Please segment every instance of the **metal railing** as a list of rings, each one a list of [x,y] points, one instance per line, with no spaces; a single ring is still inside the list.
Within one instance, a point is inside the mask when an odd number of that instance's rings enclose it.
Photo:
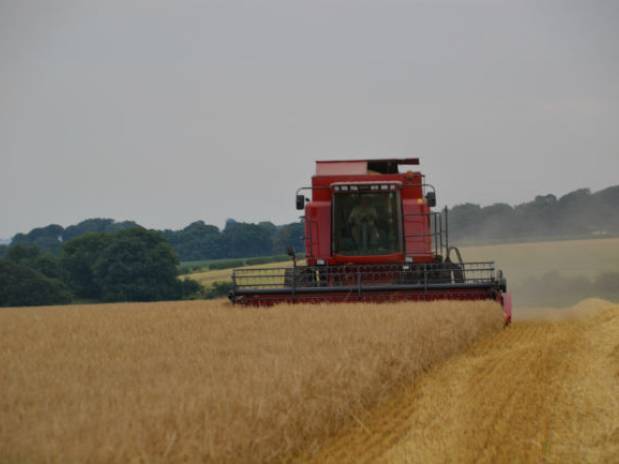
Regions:
[[[501,286],[503,277],[496,270],[493,262],[470,262],[460,264],[450,263],[399,265],[314,266],[302,266],[294,267],[239,269],[233,271],[233,293],[282,292],[359,291],[378,289],[388,290],[409,289],[418,289],[488,287]]]

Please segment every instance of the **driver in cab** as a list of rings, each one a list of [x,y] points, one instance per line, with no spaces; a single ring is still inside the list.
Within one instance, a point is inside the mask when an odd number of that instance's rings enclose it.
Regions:
[[[363,248],[368,248],[370,244],[375,242],[379,237],[378,231],[376,225],[378,217],[376,209],[371,205],[369,199],[363,195],[361,197],[360,203],[352,209],[347,222],[351,225],[353,238],[356,243]]]

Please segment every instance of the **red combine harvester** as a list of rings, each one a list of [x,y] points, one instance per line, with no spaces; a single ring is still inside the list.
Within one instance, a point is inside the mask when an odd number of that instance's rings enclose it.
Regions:
[[[403,159],[379,159],[336,161],[317,161],[311,187],[299,188],[296,197],[296,208],[304,211],[306,265],[297,265],[293,249],[289,251],[293,260],[293,267],[233,270],[233,286],[229,298],[234,303],[257,306],[279,303],[370,302],[449,300],[496,300],[503,306],[506,325],[511,321],[511,295],[506,292],[506,281],[501,271],[496,271],[493,262],[463,262],[459,250],[448,243],[448,208],[441,213],[430,210],[437,205],[434,187],[425,183],[422,173],[408,170],[401,173],[400,166],[419,165],[418,158]],[[311,190],[311,201],[299,192]]]

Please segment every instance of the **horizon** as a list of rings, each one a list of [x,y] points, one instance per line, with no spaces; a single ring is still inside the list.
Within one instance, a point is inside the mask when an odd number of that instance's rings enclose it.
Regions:
[[[233,220],[240,223],[250,223],[257,224],[261,222],[270,222],[279,227],[290,223],[278,223],[268,219],[260,219],[256,221],[246,221],[242,219],[231,216],[225,220],[223,224],[215,224],[205,219],[195,219],[183,225],[179,225],[168,228],[163,228],[151,227],[142,223],[134,218],[114,218],[95,215],[79,219],[75,222],[67,224],[61,224],[54,222],[42,225],[39,225],[27,230],[17,232],[9,237],[0,237],[0,244],[9,244],[16,234],[22,233],[26,234],[35,229],[42,228],[52,225],[59,225],[64,229],[90,219],[111,219],[116,223],[128,221],[133,221],[139,226],[154,230],[166,230],[178,231],[183,229],[196,222],[202,221],[206,224],[215,226],[222,231],[225,227],[225,223],[230,220]],[[457,203],[453,205],[444,205],[438,206],[440,203],[440,198],[435,210],[439,210],[447,207],[451,209],[466,204],[475,204],[483,208],[497,204],[508,204],[510,207],[515,208],[524,204],[532,202],[538,196],[554,195],[559,200],[564,196],[573,192],[584,189],[588,190],[593,194],[615,187],[619,187],[619,183],[617,184],[608,186],[595,190],[588,187],[581,187],[561,194],[557,194],[552,192],[543,193],[539,193],[529,200],[516,204],[500,201],[494,203],[484,204],[471,202],[463,203]]]

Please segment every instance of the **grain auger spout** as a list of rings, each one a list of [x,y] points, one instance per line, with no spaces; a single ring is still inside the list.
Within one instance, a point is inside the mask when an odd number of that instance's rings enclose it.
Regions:
[[[259,306],[285,303],[366,302],[452,300],[497,300],[503,308],[506,325],[511,321],[511,295],[507,293],[506,280],[492,262],[464,262],[458,248],[449,245],[448,228],[448,209],[436,212],[436,194],[433,186],[426,183],[421,173],[400,168],[420,164],[418,158],[335,161],[318,161],[311,186],[299,188],[296,197],[296,208],[304,211],[305,239],[305,265],[298,265],[292,249],[293,267],[234,270],[230,300],[237,304]],[[311,198],[305,198],[304,191],[310,191]]]

